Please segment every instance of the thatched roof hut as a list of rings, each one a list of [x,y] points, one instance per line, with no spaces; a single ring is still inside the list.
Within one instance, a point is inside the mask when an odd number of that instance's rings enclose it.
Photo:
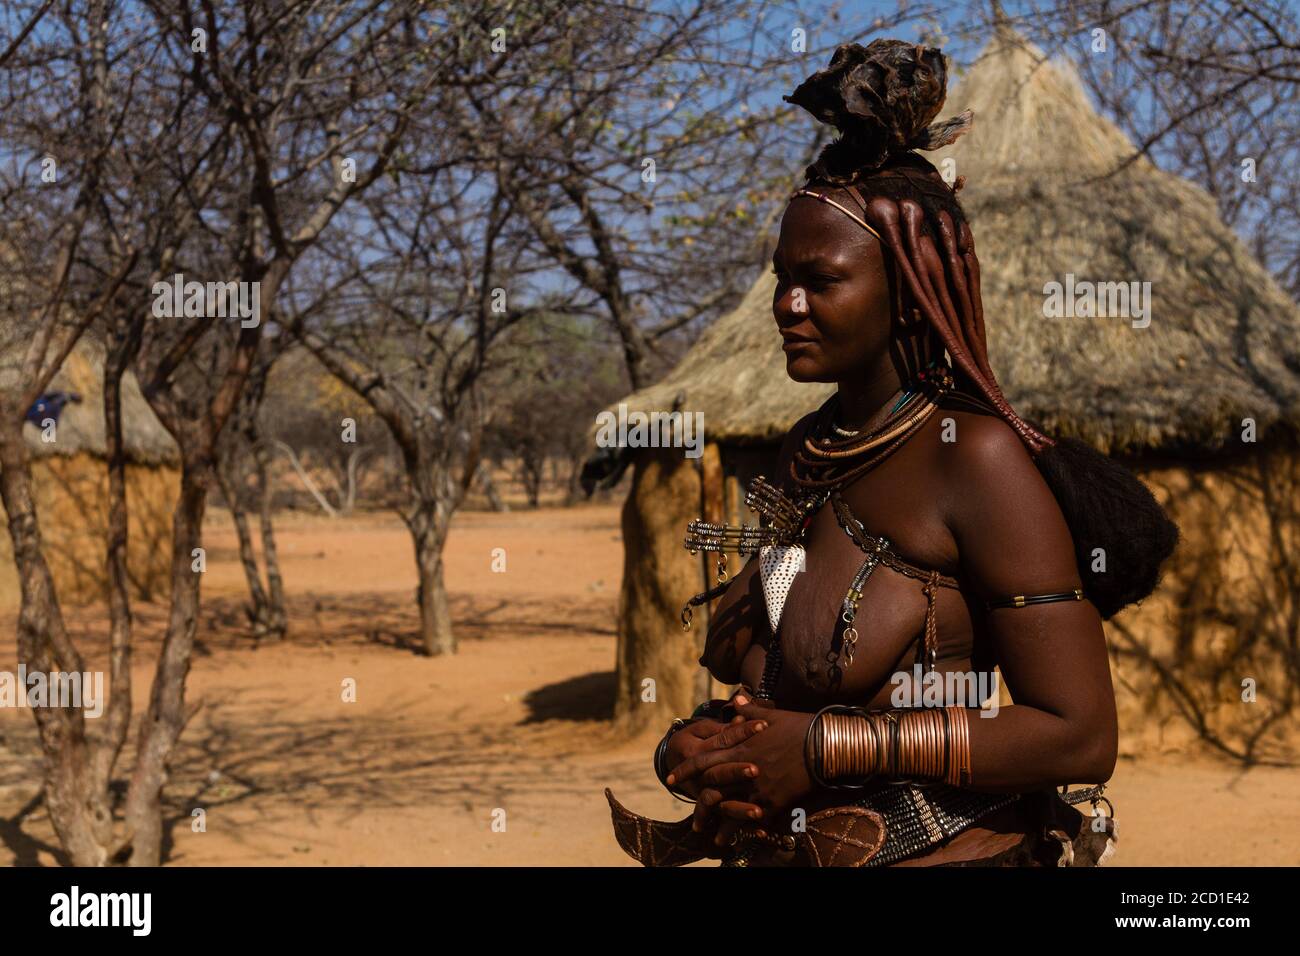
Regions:
[[[1284,662],[1288,611],[1299,601],[1286,577],[1300,572],[1300,544],[1275,531],[1296,518],[1300,473],[1294,438],[1300,427],[1300,311],[1218,215],[1205,191],[1139,157],[1120,130],[1094,111],[1075,73],[1004,29],[949,95],[947,113],[974,109],[974,130],[931,159],[944,171],[967,177],[961,197],[976,237],[991,363],[1012,406],[1053,434],[1076,436],[1131,462],[1183,527],[1183,541],[1159,593],[1110,625],[1127,747],[1148,745],[1133,733],[1139,722],[1169,745],[1185,744],[1192,726],[1230,752],[1256,758],[1278,745],[1278,729],[1294,723],[1296,676]],[[834,387],[790,382],[771,312],[774,278],[764,273],[736,309],[716,322],[663,380],[622,400],[631,411],[703,411],[708,447],[700,469],[660,449],[637,451],[637,477],[624,514],[626,556],[619,652],[620,693],[630,701],[643,674],[664,673],[662,648],[685,644],[675,613],[683,599],[703,588],[699,558],[667,556],[690,517],[740,519],[740,491],[752,475],[770,469],[779,439]],[[1096,282],[1150,282],[1150,324],[1119,317],[1046,317],[1045,286],[1068,276]],[[619,716],[635,727],[688,711],[700,688],[678,676],[664,708],[619,704]],[[1239,681],[1247,675],[1260,682],[1275,678],[1273,706],[1242,713]],[[1243,440],[1243,419],[1255,422],[1255,434]],[[651,485],[686,490],[657,495]]]
[[[86,336],[77,344],[49,385],[47,393],[74,393],[81,399],[64,405],[50,440],[40,427],[30,423],[24,426],[24,437],[33,457],[32,471],[43,543],[63,603],[80,603],[101,600],[105,584],[105,544],[107,484],[105,462],[107,449],[103,396],[104,347]],[[127,372],[122,381],[123,430],[127,461],[128,506],[130,513],[128,571],[136,597],[147,599],[165,594],[170,554],[170,521],[179,485],[179,451],[146,401],[134,376]],[[17,605],[18,587],[8,535],[0,536],[0,608]]]

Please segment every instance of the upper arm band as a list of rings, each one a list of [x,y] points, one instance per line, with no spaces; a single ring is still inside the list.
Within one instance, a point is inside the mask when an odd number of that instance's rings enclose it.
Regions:
[[[1077,588],[1070,591],[1036,595],[1018,595],[990,600],[986,604],[987,609],[1006,608],[1020,608],[1026,606],[1064,601],[1081,601],[1085,598],[1082,589]]]

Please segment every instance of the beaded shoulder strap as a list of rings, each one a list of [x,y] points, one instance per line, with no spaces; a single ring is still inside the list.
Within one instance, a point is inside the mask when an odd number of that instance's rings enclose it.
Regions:
[[[960,583],[954,578],[930,569],[922,568],[903,559],[887,544],[882,550],[880,543],[885,540],[871,535],[855,517],[837,490],[831,496],[831,502],[840,525],[863,551],[868,554],[882,551],[881,563],[913,579],[956,590],[960,588]]]
[[[926,600],[926,610],[923,629],[918,641],[918,662],[929,671],[936,670],[938,646],[937,609],[937,588],[942,587],[959,590],[959,581],[931,569],[923,569],[904,560],[895,554],[884,539],[870,535],[852,513],[839,492],[835,490],[830,497],[839,524],[865,553],[878,555],[880,563],[910,578],[924,582],[923,590]]]

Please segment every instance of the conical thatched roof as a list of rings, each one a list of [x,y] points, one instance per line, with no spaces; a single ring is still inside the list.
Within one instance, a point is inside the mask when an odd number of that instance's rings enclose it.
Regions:
[[[66,405],[58,419],[55,442],[42,442],[40,429],[29,423],[24,430],[28,446],[36,458],[56,455],[71,456],[82,453],[104,458],[107,449],[103,397],[104,352],[101,344],[83,336],[52,380],[47,392],[75,392],[81,396],[81,402]],[[179,464],[179,454],[173,439],[159,421],[146,401],[134,376],[128,370],[122,381],[123,431],[128,460],[133,463],[154,466]]]
[[[938,164],[950,156],[967,182],[961,196],[976,237],[991,361],[1006,394],[1016,409],[1056,434],[1077,435],[1107,450],[1218,449],[1238,435],[1243,417],[1255,419],[1260,435],[1275,425],[1300,426],[1300,311],[1217,215],[1213,201],[1203,190],[1140,159],[1115,172],[1134,150],[1124,135],[1094,110],[1070,66],[1047,61],[1033,46],[1006,30],[993,41],[948,98],[947,114],[974,109],[974,131],[930,159]],[[709,440],[768,440],[778,437],[831,392],[833,385],[797,385],[788,379],[770,308],[774,279],[764,273],[736,310],[717,321],[664,380],[625,399],[631,409],[671,409],[679,396],[684,410],[703,412]],[[1092,282],[1150,282],[1151,318],[1146,328],[1134,328],[1130,318],[1044,317],[1045,283],[1065,281],[1067,273]]]

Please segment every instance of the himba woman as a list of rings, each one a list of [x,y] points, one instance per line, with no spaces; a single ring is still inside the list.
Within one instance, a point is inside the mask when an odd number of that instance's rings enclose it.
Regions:
[[[790,430],[770,481],[756,481],[747,500],[763,517],[762,526],[739,529],[694,522],[687,534],[690,548],[755,555],[732,580],[692,600],[696,605],[719,596],[701,662],[721,682],[740,685],[732,700],[704,703],[689,720],[677,719],[655,752],[656,771],[671,793],[695,803],[694,816],[674,824],[646,820],[609,797],[620,844],[646,865],[676,865],[708,856],[732,865],[1095,865],[1114,849],[1115,823],[1097,802],[1117,757],[1117,718],[1101,621],[1152,591],[1178,531],[1133,474],[1074,439],[1052,439],[1014,413],[998,386],[987,357],[978,259],[956,192],[916,150],[946,146],[971,126],[970,112],[932,126],[945,99],[946,64],[939,50],[893,40],[840,46],[830,63],[786,97],[838,131],[787,206],[773,260],[777,284],[772,307],[792,380],[837,383],[837,393]],[[1014,703],[997,709],[976,695],[922,694],[944,675],[991,675],[996,667]],[[1075,805],[1090,798],[1091,817]]]

